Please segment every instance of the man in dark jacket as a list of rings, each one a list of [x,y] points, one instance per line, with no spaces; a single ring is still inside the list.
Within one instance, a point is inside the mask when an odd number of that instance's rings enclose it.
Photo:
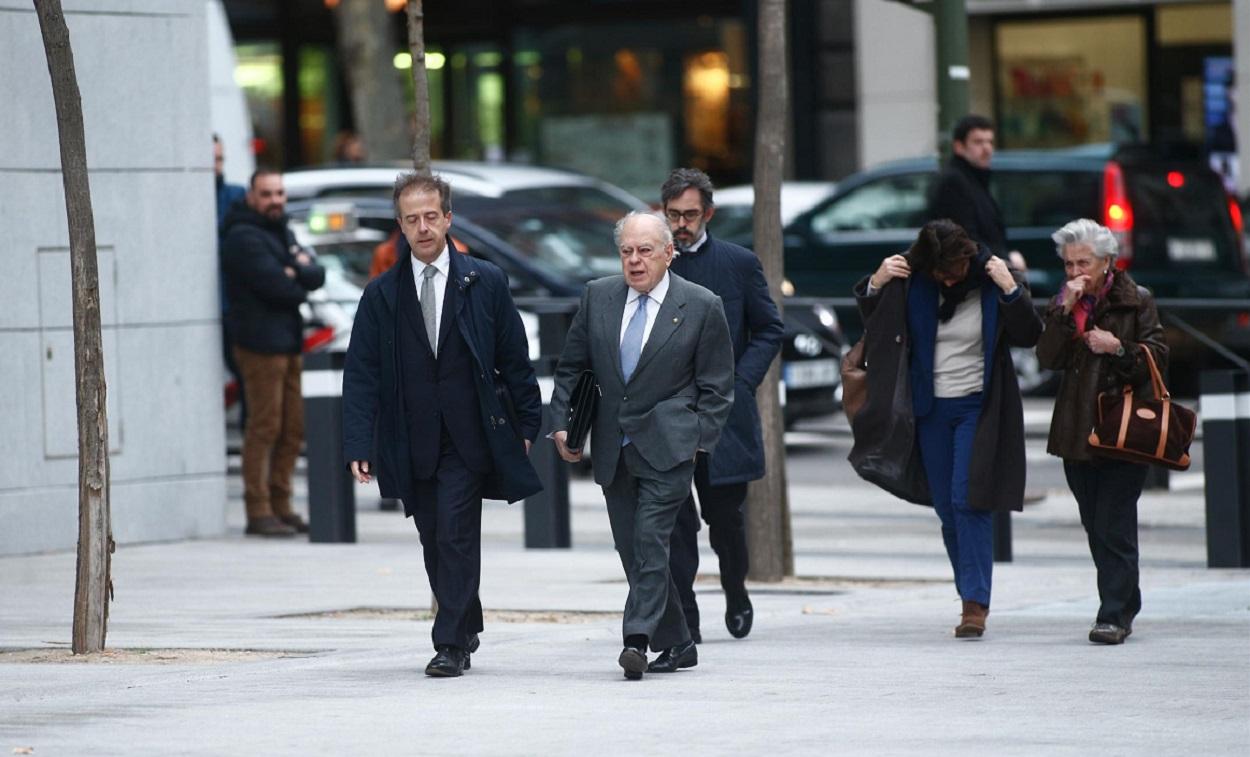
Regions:
[[[443,179],[407,173],[397,177],[393,197],[401,232],[395,265],[366,286],[355,319],[344,371],[343,398],[344,453],[358,482],[368,482],[376,472],[382,497],[398,497],[419,531],[428,579],[439,608],[431,631],[436,654],[424,670],[429,676],[454,677],[468,669],[484,624],[479,596],[482,498],[518,500],[542,490],[527,454],[541,423],[541,398],[521,318],[512,300],[506,275],[493,264],[458,253],[449,243],[451,189]]]
[[[720,441],[713,454],[699,453],[693,478],[703,519],[708,523],[710,542],[719,559],[720,581],[726,596],[725,624],[734,637],[743,638],[752,630],[753,612],[745,584],[749,564],[743,510],[748,482],[763,477],[765,468],[762,434],[755,393],[781,346],[784,328],[757,255],[743,247],[710,237],[705,227],[714,214],[713,187],[709,177],[699,169],[675,169],[661,188],[661,200],[678,251],[670,270],[686,279],[701,285],[721,297],[734,349],[735,365],[734,403]],[[680,509],[670,551],[670,567],[693,639],[700,642],[699,612],[693,586],[699,563],[698,546],[699,516],[692,493]]]
[[[291,509],[291,478],[303,437],[303,409],[301,391],[303,323],[299,308],[309,292],[323,286],[326,273],[295,240],[287,225],[283,179],[281,173],[262,168],[253,173],[244,204],[233,206],[223,222],[222,253],[228,303],[228,327],[233,343],[233,353],[243,381],[249,415],[244,434],[242,460],[248,535],[286,536],[308,532],[307,524]]]
[[[947,218],[960,225],[973,240],[987,246],[993,254],[1005,258],[1007,254],[1005,229],[1000,210],[989,190],[990,166],[994,151],[994,127],[990,119],[971,113],[959,120],[952,130],[952,157],[929,192],[926,221]]]

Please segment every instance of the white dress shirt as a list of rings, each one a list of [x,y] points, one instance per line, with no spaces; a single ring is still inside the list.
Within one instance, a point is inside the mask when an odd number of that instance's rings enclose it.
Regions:
[[[662,279],[650,292],[646,293],[648,297],[645,326],[643,335],[642,346],[645,347],[658,313],[669,288],[670,280],[667,270]],[[622,320],[618,342],[618,346],[623,341],[626,329],[638,306],[638,299],[641,293],[629,287]]]
[[[431,265],[439,272],[433,278],[433,287],[435,295],[436,335],[441,333],[441,320],[445,298],[445,292],[449,276],[450,259],[449,248],[446,244],[443,250]],[[417,294],[419,299],[424,277],[424,271],[427,265],[412,255],[412,271]]]

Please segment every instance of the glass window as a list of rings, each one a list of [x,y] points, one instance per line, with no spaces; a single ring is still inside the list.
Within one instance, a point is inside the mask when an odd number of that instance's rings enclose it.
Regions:
[[[551,273],[586,280],[620,272],[620,258],[612,243],[612,221],[575,209],[498,204],[489,209],[484,208],[472,214],[472,221],[504,240],[533,264]]]
[[[1001,209],[1004,222],[1008,228],[1029,227],[1042,227],[1056,229],[1076,218],[1101,218],[1100,202],[1102,173],[1087,171],[1032,171],[1026,172],[995,170],[992,175],[992,191]]]
[[[575,25],[521,28],[514,39],[512,102],[515,132],[514,158],[570,168],[617,184],[646,199],[652,199],[674,164],[704,168],[720,185],[740,182],[749,174],[753,132],[751,117],[750,68],[746,27],[738,20],[707,17],[696,20],[648,24]]]
[[[820,235],[841,231],[859,231],[881,229],[904,229],[917,228],[923,224],[927,191],[932,179],[931,174],[910,174],[883,178],[852,190],[815,214],[812,219],[812,230]]]
[[[1057,147],[1096,142],[1141,142],[1147,135],[1146,29],[1142,16],[1113,16],[1109,17],[1003,22],[996,27],[997,73],[1001,97],[997,132],[1003,147]]]

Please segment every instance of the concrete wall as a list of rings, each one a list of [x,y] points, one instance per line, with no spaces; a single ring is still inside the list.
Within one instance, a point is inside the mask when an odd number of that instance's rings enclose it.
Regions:
[[[113,531],[119,543],[210,536],[225,531],[225,473],[222,393],[204,0],[66,0],[65,5],[84,113],[88,159],[100,268],[111,457]],[[0,158],[0,357],[0,555],[74,548],[77,536],[77,441],[68,243],[55,114],[38,21],[29,0],[0,0],[0,104],[0,131],[6,143]]]
[[[855,0],[856,44],[855,48],[859,98],[859,162],[865,168],[887,160],[933,154],[937,151],[937,120],[934,35],[932,18],[926,13],[888,0]]]

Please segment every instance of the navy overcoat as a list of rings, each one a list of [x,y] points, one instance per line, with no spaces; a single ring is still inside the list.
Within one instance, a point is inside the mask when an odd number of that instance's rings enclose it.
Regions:
[[[541,396],[528,353],[528,344],[521,318],[512,300],[506,275],[492,263],[458,253],[451,249],[448,286],[458,287],[455,324],[472,352],[481,419],[493,461],[494,472],[485,480],[483,497],[514,502],[537,493],[543,488],[528,458],[523,440],[535,441],[541,424]],[[378,479],[381,497],[409,498],[412,494],[408,429],[399,378],[397,286],[413,286],[409,248],[401,242],[397,264],[365,287],[358,308],[345,364],[343,384],[343,427],[345,460],[370,460]],[[497,382],[512,400],[516,428],[495,389]]]
[[[741,246],[713,238],[711,234],[698,252],[676,256],[670,270],[708,289],[721,297],[733,347],[735,363],[734,399],[729,418],[709,462],[710,484],[721,485],[751,481],[761,478],[765,472],[765,460],[756,391],[781,347],[785,328],[777,307],[771,297],[759,258],[751,251]],[[696,265],[696,257],[708,259]]]

